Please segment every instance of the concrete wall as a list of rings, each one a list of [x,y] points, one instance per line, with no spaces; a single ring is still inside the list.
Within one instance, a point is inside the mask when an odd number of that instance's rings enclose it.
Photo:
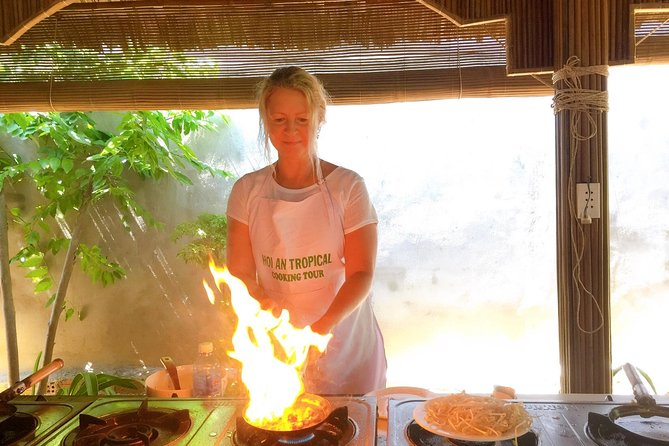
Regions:
[[[120,368],[139,368],[160,366],[159,357],[169,354],[179,364],[192,362],[197,350],[197,342],[224,338],[232,328],[222,307],[209,303],[200,281],[210,273],[207,268],[186,263],[175,254],[184,242],[173,243],[169,236],[177,224],[194,219],[203,212],[224,214],[228,192],[234,180],[214,178],[207,174],[193,175],[194,186],[187,187],[168,179],[157,181],[134,181],[138,199],[165,227],[161,230],[152,229],[138,221],[133,222],[130,233],[121,226],[113,204],[100,205],[90,210],[82,242],[89,244],[99,244],[110,259],[119,263],[126,269],[127,278],[105,288],[93,283],[77,268],[68,289],[67,303],[85,315],[81,321],[74,317],[66,322],[61,318],[53,356],[63,358],[68,369],[81,370],[89,361],[96,371],[110,371]],[[36,296],[23,268],[11,267],[16,310],[21,371],[22,377],[29,373],[38,354],[44,347],[48,319],[51,309],[46,307],[47,292]],[[223,169],[228,169],[243,157],[244,145],[236,128],[220,123],[220,132],[200,134],[190,142],[200,158]],[[28,211],[36,204],[37,198],[29,181],[8,192],[9,207],[19,206]],[[25,159],[35,154],[31,144],[4,136],[0,136],[0,145],[8,151],[18,153]],[[103,128],[112,129],[119,118],[117,114],[98,114],[93,115]],[[18,227],[11,226],[10,255],[18,251],[20,244]],[[6,344],[3,330],[0,336],[0,370],[6,371]],[[55,283],[62,265],[55,263],[50,265]]]

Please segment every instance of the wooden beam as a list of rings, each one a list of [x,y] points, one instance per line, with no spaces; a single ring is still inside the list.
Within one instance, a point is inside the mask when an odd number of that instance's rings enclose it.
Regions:
[[[88,8],[93,8],[97,7],[101,4],[114,3],[126,3],[125,8],[128,2],[133,4],[140,3],[138,0],[0,0],[0,45],[10,45],[14,42],[38,23],[70,5],[77,6],[80,4]],[[142,1],[156,6],[164,5],[165,0]],[[183,1],[175,3],[186,6]],[[187,5],[191,6],[197,2],[193,2]],[[219,4],[221,0],[209,0],[218,2]]]
[[[506,14],[486,15],[479,17],[462,16],[464,11],[461,12],[461,3],[453,0],[415,0],[419,3],[432,10],[457,26],[462,27],[473,26],[502,21],[508,19],[508,15]]]
[[[538,74],[552,71],[553,67],[552,53],[553,25],[552,8],[546,6],[548,2],[538,1],[516,0],[495,1],[483,0],[475,2],[460,2],[456,0],[415,0],[419,3],[430,9],[459,27],[484,26],[488,23],[507,21],[507,39],[506,43],[507,57],[507,70],[509,75],[523,75]]]
[[[1,0],[0,5],[0,17],[2,17],[2,21],[0,21],[0,44],[5,45],[10,45],[36,24],[52,15],[62,9],[79,0],[39,0],[35,1],[15,0]]]

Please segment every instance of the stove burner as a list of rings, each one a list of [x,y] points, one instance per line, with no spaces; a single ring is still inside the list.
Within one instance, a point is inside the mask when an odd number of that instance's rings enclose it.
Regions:
[[[135,444],[141,445],[148,444],[158,436],[158,431],[149,425],[141,423],[132,423],[114,428],[107,433],[107,439],[110,444],[118,444],[120,445]]]
[[[653,428],[652,422],[648,419],[639,422],[637,427],[649,426],[649,431],[655,431],[655,434],[659,435],[663,433],[666,439],[651,438],[632,431],[614,422],[607,416],[589,411],[587,424],[585,428],[586,433],[597,445],[604,446],[614,445],[619,446],[656,446],[669,445],[669,431],[666,424],[662,424],[662,428]]]
[[[356,426],[348,416],[348,406],[343,406],[332,411],[330,415],[320,424],[310,429],[305,429],[304,435],[286,434],[262,429],[251,425],[245,421],[243,417],[238,417],[236,421],[237,428],[233,438],[235,443],[239,446],[279,446],[286,445],[290,446],[297,445],[320,446],[343,446],[350,442],[356,434]]]
[[[159,440],[161,445],[176,444],[180,437],[192,426],[188,409],[178,410],[160,408],[148,409],[148,401],[144,400],[137,411],[120,412],[99,418],[83,413],[79,415],[79,426],[71,431],[61,443],[65,446],[112,446],[116,445],[133,446],[149,445]]]
[[[33,434],[37,428],[38,424],[37,418],[33,415],[21,412],[15,412],[15,413],[0,423],[0,444],[5,445],[10,445]]]
[[[281,443],[289,445],[298,445],[306,443],[315,438],[315,433],[308,433],[304,435],[299,437],[279,437],[278,440]]]
[[[418,446],[517,446],[539,446],[537,435],[531,431],[517,438],[517,443],[512,439],[499,442],[478,442],[458,440],[441,436],[428,431],[412,420],[406,428],[406,434],[411,441],[413,445]]]

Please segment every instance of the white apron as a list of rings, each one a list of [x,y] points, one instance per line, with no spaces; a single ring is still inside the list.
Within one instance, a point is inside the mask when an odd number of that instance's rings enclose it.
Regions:
[[[260,284],[268,295],[289,312],[291,321],[295,326],[302,327],[317,321],[330,306],[345,277],[345,269],[343,259],[344,235],[341,219],[336,218],[332,200],[325,184],[321,182],[317,187],[319,191],[298,202],[261,198],[257,207],[252,212],[249,222],[250,236]],[[319,394],[363,394],[372,390],[385,387],[386,361],[382,337],[373,313],[370,300],[368,297],[358,308],[335,328],[325,354],[314,364],[309,367],[305,374],[305,386],[307,392]],[[265,186],[279,187],[269,173]]]

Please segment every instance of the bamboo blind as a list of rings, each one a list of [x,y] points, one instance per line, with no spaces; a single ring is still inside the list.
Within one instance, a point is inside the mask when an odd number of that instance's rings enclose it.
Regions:
[[[666,9],[647,9],[643,8],[635,11],[634,18],[634,39],[635,63],[644,63],[648,64],[657,63],[669,63],[669,4]]]
[[[280,65],[292,64],[301,66],[325,79],[335,103],[367,103],[444,98],[525,95],[549,95],[551,91],[549,76],[511,78],[507,77],[508,27],[504,20],[463,28],[414,0],[328,0],[317,2],[294,1],[270,2],[264,0],[179,2],[164,0],[72,4],[36,24],[12,45],[0,49],[0,111],[35,109],[59,110],[152,108],[185,106],[201,108],[231,108],[252,106],[254,89],[258,80]]]
[[[176,107],[213,108],[247,107],[253,104],[253,92],[258,79],[280,65],[293,64],[302,66],[327,80],[335,103],[371,103],[442,98],[535,95],[548,95],[554,56],[554,30],[560,27],[551,3],[526,0],[191,0],[0,0],[0,25],[4,31],[21,29],[10,45],[0,46],[0,111],[27,110],[115,109]],[[611,36],[610,63],[669,61],[665,9],[634,4],[638,0],[611,0],[608,20]],[[656,5],[669,7],[669,0],[659,0]]]

